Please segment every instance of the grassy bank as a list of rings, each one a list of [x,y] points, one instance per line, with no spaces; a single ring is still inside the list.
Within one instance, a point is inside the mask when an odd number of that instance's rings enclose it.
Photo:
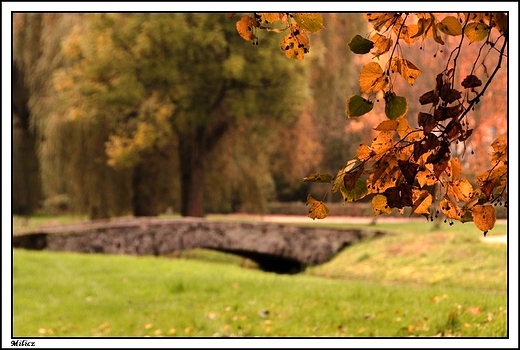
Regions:
[[[199,249],[184,252],[174,257],[142,257],[80,254],[15,250],[13,259],[14,315],[14,336],[311,336],[465,336],[505,337],[507,333],[506,275],[507,263],[506,245],[482,243],[480,232],[467,225],[441,225],[440,230],[432,230],[432,225],[399,224],[377,224],[377,228],[390,230],[392,234],[362,242],[346,248],[326,264],[308,268],[303,274],[287,276],[265,273],[255,269],[251,262],[237,256]],[[506,225],[496,225],[495,233],[506,232]],[[340,227],[365,225],[335,224]]]

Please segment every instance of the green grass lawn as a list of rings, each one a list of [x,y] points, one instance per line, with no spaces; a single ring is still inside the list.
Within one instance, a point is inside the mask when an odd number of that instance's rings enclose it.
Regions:
[[[346,249],[328,263],[311,268],[299,275],[278,275],[240,267],[244,259],[228,255],[200,250],[186,252],[179,258],[117,256],[14,250],[14,336],[318,336],[477,336],[504,337],[507,333],[507,314],[505,281],[506,251],[504,245],[486,244],[467,236],[443,232],[426,232],[414,236],[403,229],[400,234],[386,236],[357,244]]]

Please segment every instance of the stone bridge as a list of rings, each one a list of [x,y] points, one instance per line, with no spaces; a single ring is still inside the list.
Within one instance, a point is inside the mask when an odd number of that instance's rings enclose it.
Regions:
[[[340,229],[296,226],[262,222],[258,223],[211,221],[195,218],[165,219],[159,218],[141,217],[100,220],[77,224],[40,228],[13,236],[13,247],[29,249],[91,253],[144,255],[168,255],[178,251],[196,248],[206,248],[234,254],[254,260],[262,270],[280,273],[296,273],[301,271],[307,266],[320,264],[329,260],[342,249],[365,238],[380,235],[384,232],[362,229]]]

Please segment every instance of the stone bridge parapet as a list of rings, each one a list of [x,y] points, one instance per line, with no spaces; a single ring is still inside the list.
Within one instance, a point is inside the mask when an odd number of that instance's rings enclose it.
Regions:
[[[169,219],[140,217],[142,218],[122,218],[51,227],[43,227],[13,237],[13,247],[18,248],[91,253],[143,255],[168,255],[174,252],[196,248],[206,248],[235,254],[255,260],[262,270],[284,273],[292,273],[300,271],[307,266],[320,264],[326,262],[345,247],[366,238],[380,235],[385,232],[363,229],[310,227],[262,222],[242,222],[212,221],[196,218]]]

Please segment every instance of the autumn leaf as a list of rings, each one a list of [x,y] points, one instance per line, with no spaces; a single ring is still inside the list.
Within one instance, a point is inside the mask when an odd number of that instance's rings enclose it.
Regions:
[[[271,24],[279,20],[281,21],[283,17],[284,16],[280,13],[259,13],[259,14],[261,17],[261,22],[262,22],[266,24]]]
[[[412,186],[405,184],[400,184],[399,186],[387,188],[384,192],[385,197],[386,195],[388,205],[392,208],[398,208],[400,209],[404,207],[413,205],[412,194]]]
[[[448,189],[452,191],[453,194],[457,201],[462,201],[467,202],[471,200],[472,198],[473,191],[473,187],[467,179],[463,178],[462,179],[449,183],[448,184]]]
[[[462,33],[462,28],[460,22],[453,16],[446,16],[441,22],[437,24],[437,29],[442,32],[448,35],[455,36],[461,35]]]
[[[459,220],[463,218],[464,216],[464,211],[459,208],[450,198],[444,198],[444,199],[440,201],[440,207],[441,211],[447,218],[455,220]]]
[[[483,23],[476,22],[472,22],[467,24],[464,30],[464,33],[471,43],[472,42],[477,42],[486,39],[489,33],[489,29],[487,25]]]
[[[357,183],[357,181],[363,172],[365,163],[361,163],[358,167],[356,171],[350,171],[346,173],[345,174],[343,178],[343,183],[346,190],[349,191],[354,189]]]
[[[373,44],[374,49],[372,53],[373,53],[374,57],[376,58],[389,51],[392,46],[393,42],[393,40],[376,32],[370,39]]]
[[[436,125],[436,121],[434,116],[430,114],[421,112],[419,112],[418,117],[418,125],[423,128],[424,133],[429,133],[434,129]]]
[[[365,180],[358,179],[355,185],[352,190],[347,190],[346,188],[342,187],[340,191],[345,201],[353,202],[359,200],[363,198],[367,195],[367,185]]]
[[[287,57],[293,59],[304,60],[304,54],[309,53],[309,39],[306,33],[301,30],[297,24],[291,27],[291,32],[287,34],[284,38],[281,43],[281,48],[284,52]]]
[[[323,219],[329,216],[330,212],[329,208],[321,201],[319,201],[315,199],[309,194],[307,198],[307,202],[306,205],[310,205],[308,217],[312,218],[313,220],[316,219]]]
[[[362,97],[358,95],[353,95],[347,100],[346,111],[347,118],[353,118],[361,116],[371,111],[374,105],[371,101],[367,100]]]
[[[400,123],[396,120],[386,120],[382,122],[373,130],[382,131],[395,131],[397,128],[399,124]]]
[[[368,22],[371,23],[375,30],[378,31],[386,27],[388,28],[392,26],[396,21],[400,14],[395,13],[391,12],[392,13],[364,13],[363,15]]]
[[[472,209],[473,220],[476,226],[482,231],[488,231],[493,228],[496,221],[495,212],[495,208],[491,205],[475,205]]]
[[[366,161],[375,154],[372,149],[368,146],[364,144],[360,144],[362,145],[359,145],[356,152],[356,156],[359,160],[364,161]]]
[[[491,160],[493,161],[497,161],[506,162],[507,160],[507,140],[505,137],[501,136],[494,141],[491,145],[494,151],[490,154],[491,156]]]
[[[388,78],[384,75],[383,70],[379,64],[375,62],[370,62],[363,67],[360,73],[359,78],[360,89],[362,93],[375,92],[382,90],[387,86],[388,82]]]
[[[351,51],[356,54],[365,54],[369,52],[374,47],[374,43],[370,40],[366,39],[359,35],[355,35],[351,40],[349,44],[348,45]]]
[[[327,183],[331,183],[333,178],[334,177],[330,174],[322,174],[316,173],[318,174],[312,174],[306,177],[304,177],[303,182],[312,182]]]
[[[450,164],[451,170],[452,179],[455,180],[459,177],[462,171],[462,166],[458,157],[455,157],[450,160]]]
[[[389,92],[385,96],[385,114],[389,119],[394,120],[399,118],[403,116],[407,113],[408,109],[408,104],[406,98],[401,96],[397,96],[393,93]]]
[[[378,155],[382,156],[387,150],[393,147],[392,136],[392,132],[388,131],[381,131],[374,139],[370,146],[376,155]]]
[[[429,186],[431,186],[437,183],[437,180],[435,176],[430,169],[426,168],[426,169],[418,171],[416,175],[416,177],[419,183],[420,187]]]
[[[356,159],[352,159],[348,161],[346,166],[338,171],[335,176],[333,185],[330,192],[334,193],[338,192],[344,185],[344,176],[353,169],[358,163]]]
[[[398,165],[405,179],[410,186],[414,183],[417,172],[418,172],[419,166],[418,164],[414,163],[408,161],[398,160]]]
[[[248,15],[244,15],[240,20],[236,22],[236,29],[240,36],[246,40],[251,41],[257,39],[257,37],[253,32],[253,27],[255,26],[252,18]]]
[[[482,81],[477,77],[474,75],[469,75],[465,77],[461,84],[464,88],[473,88],[478,87],[482,85]]]
[[[387,198],[383,195],[379,194],[375,196],[372,199],[371,203],[373,211],[376,216],[380,215],[384,213],[389,214],[392,212],[392,208],[389,207],[387,203]]]
[[[439,100],[439,97],[436,91],[432,90],[429,91],[420,96],[419,101],[421,105],[432,103],[434,106],[438,104]]]
[[[391,69],[396,72],[400,74],[410,85],[413,85],[418,76],[421,74],[421,70],[417,67],[411,62],[406,59],[401,58],[397,57],[393,57],[391,64]]]
[[[399,136],[399,137],[403,138],[407,135],[409,139],[417,138],[416,137],[420,136],[421,133],[413,133],[416,135],[411,136],[410,131],[413,129],[409,126],[408,121],[404,116],[397,119],[398,123],[397,129],[396,129]]]
[[[316,33],[320,31],[325,28],[323,23],[323,19],[322,14],[318,13],[294,13],[293,18],[299,26],[309,33]]]
[[[416,188],[412,188],[412,198],[413,204],[412,213],[417,214],[426,215],[430,215],[430,207],[432,203],[433,199],[432,195],[428,191],[424,190],[420,190]]]

